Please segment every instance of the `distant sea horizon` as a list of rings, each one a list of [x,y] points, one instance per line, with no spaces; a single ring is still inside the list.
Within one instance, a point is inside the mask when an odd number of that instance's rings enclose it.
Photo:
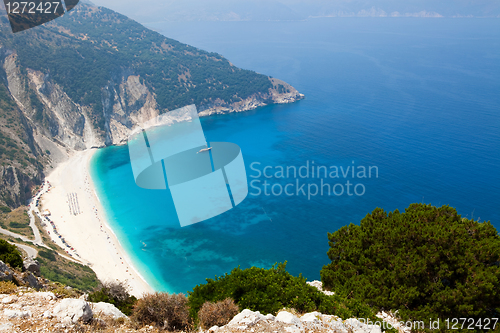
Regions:
[[[169,192],[148,191],[135,187],[126,146],[101,148],[92,159],[91,174],[110,225],[138,269],[155,290],[185,293],[208,278],[223,275],[236,267],[271,267],[274,263],[287,261],[287,269],[294,275],[301,274],[309,280],[319,279],[322,266],[329,263],[327,234],[351,223],[357,224],[378,206],[388,211],[403,210],[413,202],[453,206],[463,217],[489,221],[500,231],[500,172],[500,19],[417,19],[323,18],[296,22],[170,22],[148,24],[166,36],[208,51],[220,53],[235,65],[284,80],[307,96],[304,100],[292,104],[272,105],[245,112],[200,118],[207,140],[233,142],[241,147],[248,177],[250,194],[241,205],[215,218],[184,228],[180,228]],[[321,188],[329,184],[331,195],[310,195],[309,189]],[[293,174],[293,169],[307,171],[309,177]],[[291,173],[282,177],[275,173],[288,168]]]

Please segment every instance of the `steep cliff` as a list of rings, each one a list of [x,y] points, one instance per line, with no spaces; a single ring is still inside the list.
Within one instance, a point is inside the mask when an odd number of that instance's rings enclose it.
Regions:
[[[25,204],[34,185],[39,184],[50,169],[67,158],[72,151],[123,143],[132,129],[165,112],[190,104],[196,104],[201,116],[221,113],[245,111],[269,104],[293,102],[304,97],[287,83],[250,71],[237,68],[219,54],[206,52],[165,37],[140,25],[124,16],[104,8],[81,4],[70,13],[48,24],[16,34],[11,33],[5,12],[0,13],[0,203],[13,207]]]

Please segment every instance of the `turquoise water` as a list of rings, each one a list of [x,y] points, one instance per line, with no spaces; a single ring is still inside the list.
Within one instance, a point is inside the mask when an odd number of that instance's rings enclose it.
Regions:
[[[287,261],[290,273],[302,274],[309,279],[318,279],[321,267],[329,261],[326,255],[328,247],[327,233],[349,223],[356,223],[378,206],[386,210],[403,209],[415,201],[456,207],[463,216],[490,221],[500,230],[500,174],[500,19],[340,19],[336,18],[291,22],[203,22],[150,24],[168,36],[204,49],[221,53],[237,66],[250,69],[285,80],[306,95],[306,99],[293,104],[270,106],[243,113],[201,118],[207,141],[225,141],[237,143],[242,150],[250,183],[250,194],[242,204],[219,217],[181,229],[169,193],[144,190],[135,186],[126,147],[110,147],[99,151],[93,160],[93,176],[112,227],[138,267],[156,289],[173,292],[186,292],[207,278],[224,274],[240,264],[242,268],[251,266],[270,267],[273,263]],[[313,162],[315,166],[327,166],[329,172],[337,167],[339,178],[325,177],[323,182],[335,187],[337,194],[307,197],[307,186],[321,185],[321,179],[311,173]],[[266,178],[257,174],[267,166],[274,176],[278,166],[299,168],[308,164],[311,178]],[[273,195],[288,184],[293,195]],[[360,178],[362,167],[372,170],[371,178]],[[251,195],[264,190],[264,180],[270,184],[267,189],[271,195]],[[297,181],[305,186],[305,193],[295,191]]]

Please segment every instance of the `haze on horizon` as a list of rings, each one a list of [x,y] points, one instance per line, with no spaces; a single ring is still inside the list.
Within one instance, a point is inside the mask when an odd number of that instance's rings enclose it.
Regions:
[[[444,1],[422,0],[410,0],[406,1],[396,0],[151,0],[146,2],[129,0],[91,0],[95,5],[107,7],[139,21],[143,23],[158,21],[260,21],[301,20],[311,17],[493,17],[500,18],[500,2],[495,0],[448,0]]]

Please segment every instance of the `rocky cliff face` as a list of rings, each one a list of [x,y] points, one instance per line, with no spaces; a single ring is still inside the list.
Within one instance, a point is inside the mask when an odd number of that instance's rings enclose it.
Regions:
[[[190,104],[196,104],[201,116],[251,110],[268,104],[293,102],[304,97],[299,92],[285,82],[235,67],[220,55],[203,51],[164,37],[143,27],[123,16],[105,9],[82,4],[70,14],[48,25],[14,35],[9,30],[5,15],[0,12],[0,204],[15,207],[25,204],[34,186],[41,183],[46,173],[69,156],[74,151],[125,143],[131,130],[165,112]]]
[[[256,93],[244,100],[232,103],[228,103],[219,99],[202,107],[199,113],[200,116],[207,116],[215,114],[221,114],[235,112],[241,112],[251,110],[271,104],[281,104],[292,103],[304,98],[304,95],[299,93],[296,89],[287,83],[281,80],[273,78],[269,78],[273,86],[265,93]]]
[[[109,84],[102,88],[102,106],[105,122],[104,131],[95,128],[89,118],[89,107],[75,102],[65,93],[64,89],[52,80],[49,73],[45,73],[27,68],[22,68],[17,61],[17,55],[14,50],[2,50],[5,57],[0,57],[0,62],[5,72],[8,89],[17,106],[29,125],[29,131],[34,140],[34,144],[45,151],[47,150],[57,155],[64,154],[71,150],[83,150],[91,148],[123,143],[128,137],[132,129],[158,116],[161,111],[157,104],[155,94],[147,86],[141,83],[141,76],[123,73],[114,80],[110,80]],[[270,104],[292,103],[305,97],[294,88],[281,80],[268,78],[272,83],[272,87],[266,93],[258,92],[243,100],[231,103],[220,99],[200,105],[200,116],[246,111]],[[38,117],[34,103],[41,105],[43,109],[43,117]],[[60,162],[57,158],[52,162]]]

